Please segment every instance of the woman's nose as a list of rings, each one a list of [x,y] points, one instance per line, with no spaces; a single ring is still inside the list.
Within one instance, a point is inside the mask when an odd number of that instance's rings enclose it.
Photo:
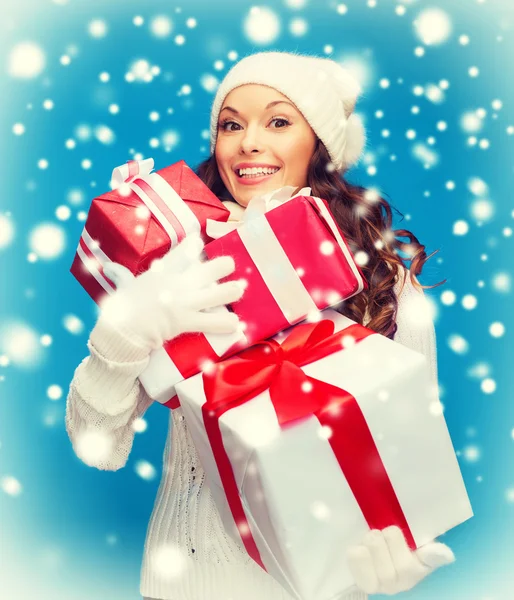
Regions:
[[[257,150],[257,151],[261,150],[261,143],[257,129],[257,128],[248,127],[244,133],[241,139],[241,150],[247,153]]]

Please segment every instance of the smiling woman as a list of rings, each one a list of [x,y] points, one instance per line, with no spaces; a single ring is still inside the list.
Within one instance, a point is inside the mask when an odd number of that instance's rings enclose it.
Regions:
[[[423,298],[423,291],[413,278],[410,282],[397,249],[409,250],[412,258],[411,274],[418,274],[427,258],[424,249],[410,232],[403,230],[391,231],[391,210],[387,201],[348,181],[342,175],[362,154],[365,140],[364,126],[353,111],[360,88],[355,79],[332,60],[271,51],[245,57],[231,69],[219,87],[211,110],[211,155],[196,170],[208,187],[232,209],[234,219],[241,216],[253,195],[265,193],[285,186],[311,187],[314,196],[325,199],[355,255],[359,250],[366,260],[359,261],[370,288],[342,303],[338,310],[350,318],[427,356],[435,390],[437,386],[435,335],[432,319],[412,318],[408,305]],[[87,343],[90,353],[76,369],[67,399],[66,427],[77,455],[91,466],[114,471],[126,465],[135,434],[134,424],[153,403],[137,379],[148,365],[150,351],[186,331],[217,333],[233,331],[238,323],[235,313],[223,312],[224,318],[209,309],[236,302],[244,292],[236,282],[216,283],[234,271],[234,260],[226,256],[203,262],[200,258],[204,243],[189,236],[143,275],[123,281],[123,271],[108,274],[117,286],[114,303],[103,309]],[[226,531],[181,408],[172,410],[164,457],[163,476],[148,528],[142,565],[141,592],[145,599],[174,600],[292,600],[291,594],[249,556],[244,547]],[[450,548],[432,541],[412,553],[401,530],[395,526],[371,531],[351,549],[333,548],[333,559],[351,567],[355,585],[343,591],[336,600],[365,600],[368,593],[395,593],[409,589],[435,569],[454,560]],[[100,455],[84,452],[91,438],[102,441]],[[411,237],[409,246],[395,239],[396,235]],[[319,598],[327,598],[320,589]]]

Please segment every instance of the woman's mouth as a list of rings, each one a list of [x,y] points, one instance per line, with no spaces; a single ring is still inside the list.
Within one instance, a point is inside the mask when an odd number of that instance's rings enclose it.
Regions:
[[[236,176],[239,183],[246,185],[255,185],[268,180],[281,170],[280,168],[273,173],[260,173],[240,176],[238,171],[235,171]]]

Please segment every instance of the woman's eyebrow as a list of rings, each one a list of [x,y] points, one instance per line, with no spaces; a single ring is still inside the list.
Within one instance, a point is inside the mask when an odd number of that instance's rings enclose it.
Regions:
[[[272,107],[280,103],[284,103],[288,104],[294,108],[295,108],[294,105],[289,102],[281,100],[277,100],[279,101],[274,101],[268,104],[265,108],[265,110],[267,110]],[[232,107],[228,106],[225,107],[220,110],[220,114],[223,110],[228,110],[232,112],[237,115],[239,114],[239,111],[238,111]]]

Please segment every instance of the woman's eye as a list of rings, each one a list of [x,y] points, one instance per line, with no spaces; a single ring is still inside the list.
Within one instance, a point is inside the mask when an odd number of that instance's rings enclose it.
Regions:
[[[289,125],[289,121],[285,120],[287,119],[277,117],[272,119],[272,123],[274,121],[280,121],[286,124],[284,125],[287,126]],[[279,127],[282,128],[284,127]]]
[[[226,126],[230,124],[238,125],[238,124],[232,121],[228,121],[223,124],[223,129],[226,130],[227,130]],[[228,131],[231,131],[229,128]]]
[[[284,123],[284,125],[278,127],[274,127],[275,129],[279,128],[283,128],[289,126],[290,124],[288,120],[284,118],[276,117],[275,117],[271,119],[270,123],[277,121]],[[221,124],[221,129],[225,131],[234,131],[234,129],[227,129],[228,125],[235,125],[239,127],[239,124],[233,121],[226,121]]]

